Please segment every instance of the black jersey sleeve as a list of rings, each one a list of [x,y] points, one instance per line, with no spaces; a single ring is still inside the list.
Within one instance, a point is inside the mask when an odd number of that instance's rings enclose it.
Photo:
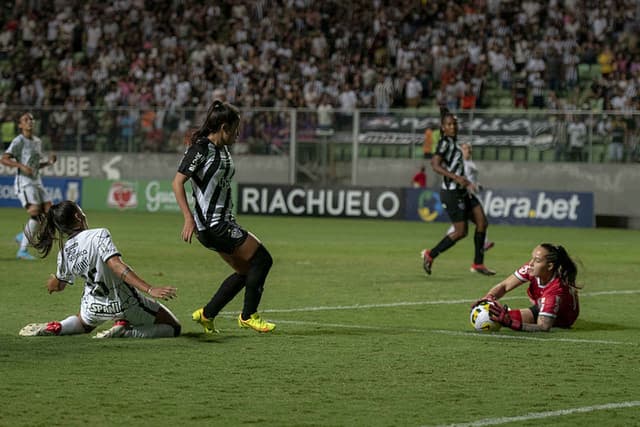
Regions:
[[[207,150],[207,146],[203,144],[194,143],[187,149],[181,162],[178,168],[178,172],[190,177],[203,165],[206,159]]]

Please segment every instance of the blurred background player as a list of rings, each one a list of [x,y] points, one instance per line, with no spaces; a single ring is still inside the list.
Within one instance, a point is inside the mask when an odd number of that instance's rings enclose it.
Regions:
[[[17,253],[17,259],[31,260],[35,259],[28,251],[29,238],[35,235],[38,228],[40,215],[47,212],[51,205],[51,201],[44,188],[40,175],[40,169],[55,163],[57,155],[53,154],[47,160],[43,160],[42,145],[41,139],[33,135],[34,121],[33,114],[25,113],[20,116],[18,126],[22,133],[14,138],[0,160],[3,165],[16,168],[16,173],[14,189],[18,198],[30,217],[25,226],[24,231],[15,236],[20,248]]]
[[[490,308],[491,318],[501,324],[514,330],[534,332],[539,331],[548,331],[553,327],[570,328],[579,316],[578,286],[576,285],[577,267],[563,246],[543,243],[534,248],[530,260],[511,275],[492,288],[484,297],[473,305],[481,301],[489,301],[493,303]],[[528,309],[510,309],[505,305],[501,305],[497,300],[526,282],[529,282],[527,294],[532,304]]]
[[[477,167],[475,163],[472,159],[472,146],[468,143],[461,143],[460,147],[463,155],[464,169],[465,176],[471,183],[468,189],[471,192],[479,199],[480,193],[483,189],[478,177],[479,175]],[[488,240],[488,233],[485,234],[484,250],[485,252],[493,247],[494,242]],[[454,227],[452,224],[447,232],[448,235],[454,232]]]
[[[465,237],[468,231],[468,220],[473,221],[476,228],[474,236],[474,260],[471,266],[470,271],[486,275],[494,275],[495,271],[488,269],[484,264],[484,245],[488,222],[482,206],[480,202],[470,189],[472,184],[465,175],[463,157],[461,149],[457,142],[458,125],[456,116],[444,107],[441,111],[441,136],[431,161],[432,168],[437,173],[443,176],[440,193],[442,203],[446,210],[455,230],[447,234],[433,249],[426,249],[421,252],[425,272],[431,275],[433,260],[443,252],[454,246],[457,241]]]
[[[192,319],[202,325],[206,333],[217,332],[213,321],[218,313],[245,287],[244,308],[238,318],[240,328],[249,328],[259,332],[270,332],[275,328],[275,324],[263,320],[257,311],[263,291],[265,281],[273,262],[271,255],[255,236],[238,225],[232,213],[232,203],[231,182],[235,172],[235,167],[228,148],[235,143],[239,135],[240,117],[239,110],[230,104],[215,100],[209,108],[205,119],[200,128],[193,133],[188,141],[188,146],[172,184],[176,199],[185,219],[181,235],[184,241],[190,243],[194,233],[203,246],[218,253],[235,272],[225,279],[211,299],[205,306],[193,312]],[[190,179],[195,202],[194,211],[190,210],[186,195],[185,184]]]
[[[121,255],[112,240],[109,230],[105,228],[88,229],[85,214],[75,202],[64,201],[53,206],[45,216],[41,228],[33,240],[33,245],[44,258],[49,254],[55,241],[59,241],[60,252],[57,257],[57,272],[48,279],[47,286],[49,293],[62,291],[77,278],[81,277],[85,280],[84,291],[81,301],[80,312],[61,321],[30,324],[21,329],[20,336],[71,335],[89,333],[104,321],[115,320],[114,327],[96,334],[95,338],[155,338],[179,336],[181,325],[168,308],[151,298],[170,299],[176,296],[176,287],[153,287],[142,279],[121,259]]]

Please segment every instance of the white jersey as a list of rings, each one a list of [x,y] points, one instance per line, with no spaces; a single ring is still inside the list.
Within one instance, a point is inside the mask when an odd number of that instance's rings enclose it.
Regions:
[[[464,169],[465,177],[472,183],[477,185],[478,183],[478,170],[476,165],[473,160],[469,159],[471,160],[465,160],[463,161],[464,165]]]
[[[127,313],[133,309],[143,306],[147,307],[147,311],[157,312],[158,306],[157,302],[141,294],[132,286],[127,284],[107,266],[107,260],[120,254],[112,240],[108,229],[102,228],[83,230],[66,241],[62,250],[58,255],[56,277],[61,280],[72,284],[75,278],[80,277],[84,279],[85,283],[81,306],[81,316],[85,323],[94,326],[106,320],[117,318],[128,319]]]
[[[5,152],[9,154],[19,162],[32,168],[33,172],[32,176],[26,176],[18,168],[16,173],[15,184],[16,192],[28,185],[35,185],[42,186],[40,174],[40,163],[43,158],[41,138],[34,136],[30,139],[21,134],[14,138]]]

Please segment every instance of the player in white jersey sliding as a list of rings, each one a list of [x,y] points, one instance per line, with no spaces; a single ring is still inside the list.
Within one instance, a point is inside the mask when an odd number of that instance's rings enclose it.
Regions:
[[[33,135],[34,119],[33,114],[25,113],[20,116],[18,125],[21,130],[21,134],[14,138],[0,159],[3,165],[16,168],[15,187],[15,192],[22,205],[27,211],[30,217],[23,231],[16,236],[16,240],[20,246],[17,255],[18,259],[32,260],[36,259],[26,250],[30,240],[23,237],[28,236],[34,236],[38,228],[40,215],[47,212],[51,205],[51,200],[46,193],[40,175],[40,169],[53,164],[57,160],[54,153],[47,160],[43,160],[42,145],[41,139]]]
[[[67,335],[89,333],[105,321],[115,320],[114,326],[97,334],[94,338],[155,338],[179,336],[181,325],[169,309],[150,297],[167,300],[176,296],[176,288],[167,286],[153,287],[137,275],[121,258],[108,229],[104,228],[89,229],[84,212],[74,201],[64,201],[51,207],[45,217],[41,227],[33,241],[33,245],[44,258],[49,254],[55,241],[58,239],[57,272],[48,279],[46,287],[50,293],[62,291],[77,278],[82,278],[85,283],[79,313],[60,321],[30,324],[21,329],[20,336]]]

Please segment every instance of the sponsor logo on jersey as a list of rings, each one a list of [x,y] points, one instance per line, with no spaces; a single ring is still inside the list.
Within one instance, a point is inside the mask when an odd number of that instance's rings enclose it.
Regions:
[[[121,313],[123,311],[121,303],[118,301],[113,301],[112,303],[106,304],[93,303],[89,306],[89,310],[93,313],[98,315],[103,314],[107,314],[109,315]]]

